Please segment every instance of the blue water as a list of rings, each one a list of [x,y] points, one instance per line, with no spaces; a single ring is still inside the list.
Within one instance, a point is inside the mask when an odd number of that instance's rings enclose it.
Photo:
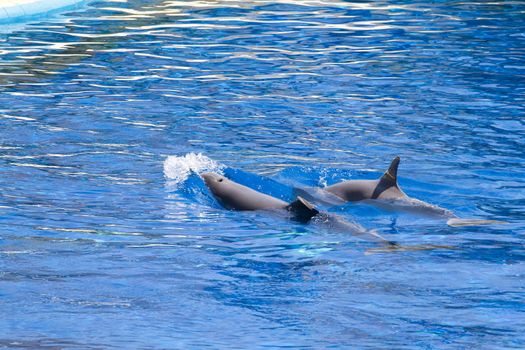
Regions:
[[[80,9],[28,23],[0,35],[0,347],[45,348],[238,348],[498,349],[525,348],[525,118],[525,5],[521,2],[431,1],[346,2],[342,1],[129,1],[95,1]],[[346,179],[377,178],[395,155],[401,155],[400,184],[407,194],[454,211],[460,217],[508,221],[507,225],[449,228],[444,220],[381,210],[370,205],[352,204],[326,209],[403,245],[432,244],[454,246],[450,249],[369,254],[378,244],[345,232],[291,222],[264,213],[224,211],[194,173],[204,169],[222,171],[232,179],[288,201],[293,199],[293,187],[324,186]]]

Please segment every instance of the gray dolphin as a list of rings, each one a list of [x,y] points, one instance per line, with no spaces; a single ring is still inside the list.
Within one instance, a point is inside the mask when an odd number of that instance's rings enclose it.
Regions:
[[[372,180],[355,180],[345,181],[325,188],[324,190],[337,196],[346,201],[357,201],[369,199],[393,199],[408,198],[404,192],[399,187],[397,183],[397,171],[401,157],[395,157],[387,170],[380,179]]]
[[[304,223],[311,221],[316,224],[322,225],[332,230],[336,230],[344,232],[351,232],[356,235],[364,235],[368,237],[393,246],[395,244],[382,237],[374,230],[367,230],[360,225],[346,220],[336,215],[320,212],[310,203],[299,195],[295,201],[288,203],[277,198],[267,195],[235,182],[221,175],[214,173],[203,173],[199,175],[204,179],[206,185],[221,204],[227,209],[240,211],[269,210],[284,209],[289,213],[291,219]]]
[[[310,203],[299,196],[293,203],[287,203],[277,198],[267,195],[235,182],[221,175],[214,173],[204,173],[199,175],[204,179],[206,185],[221,204],[228,209],[241,211],[268,210],[283,209],[289,212],[294,220],[302,222],[306,222],[319,213]]]
[[[350,232],[355,235],[362,236],[380,243],[384,244],[383,248],[368,250],[366,253],[419,250],[442,249],[453,249],[453,247],[447,246],[428,245],[408,246],[401,246],[394,242],[388,240],[383,237],[375,230],[367,230],[360,225],[346,220],[339,216],[318,211],[314,206],[300,196],[290,204],[277,198],[267,195],[235,182],[217,173],[202,173],[200,175],[216,199],[227,209],[241,211],[268,210],[284,210],[289,213],[291,219],[304,223],[311,222],[315,224],[321,225],[332,230],[336,230],[342,232]]]
[[[504,221],[472,219],[463,219],[458,217],[450,210],[407,196],[401,189],[398,184],[397,177],[398,168],[400,161],[400,157],[396,156],[392,161],[388,169],[379,179],[371,180],[354,180],[346,181],[324,188],[323,191],[335,196],[340,199],[347,202],[360,201],[364,201],[386,209],[397,210],[403,210],[423,214],[447,218],[447,224],[451,226],[468,226],[505,223]]]

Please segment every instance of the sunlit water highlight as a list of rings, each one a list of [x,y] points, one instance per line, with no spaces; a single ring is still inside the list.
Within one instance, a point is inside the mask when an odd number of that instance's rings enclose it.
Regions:
[[[524,260],[525,206],[525,128],[523,119],[525,100],[525,6],[519,2],[383,2],[363,3],[339,1],[112,1],[94,1],[80,9],[1,31],[0,56],[0,346],[34,348],[327,348],[413,349],[448,348],[508,349],[525,347]],[[286,201],[294,199],[293,187],[324,186],[346,179],[379,177],[394,155],[401,155],[400,182],[407,194],[450,210],[462,217],[509,221],[507,225],[449,228],[444,220],[384,211],[369,205],[322,207],[403,244],[451,245],[457,248],[382,254],[364,254],[378,245],[348,234],[282,220],[260,213],[227,212],[211,197],[197,173],[211,170]]]

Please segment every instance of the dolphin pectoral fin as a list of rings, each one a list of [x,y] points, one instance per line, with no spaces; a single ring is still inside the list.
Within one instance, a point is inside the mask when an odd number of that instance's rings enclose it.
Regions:
[[[458,249],[457,247],[445,245],[422,244],[420,245],[410,245],[408,246],[400,245],[394,242],[389,242],[386,246],[378,248],[373,248],[365,250],[365,255],[369,255],[381,253],[407,252],[414,251],[439,250],[437,249],[454,250]]]
[[[489,225],[498,224],[507,224],[509,223],[505,221],[495,220],[473,219],[471,219],[452,218],[447,221],[447,225],[451,226],[452,227],[473,226]]]
[[[308,222],[315,215],[319,214],[319,211],[310,203],[303,198],[298,195],[297,199],[284,208],[291,213],[294,220],[304,223]]]

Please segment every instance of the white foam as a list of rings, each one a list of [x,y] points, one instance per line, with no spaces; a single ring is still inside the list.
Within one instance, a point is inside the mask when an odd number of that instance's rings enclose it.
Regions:
[[[183,156],[169,156],[164,162],[164,174],[166,178],[176,183],[180,183],[186,180],[192,172],[198,173],[207,172],[214,172],[221,173],[224,166],[220,164],[208,157],[200,153],[189,153]]]

